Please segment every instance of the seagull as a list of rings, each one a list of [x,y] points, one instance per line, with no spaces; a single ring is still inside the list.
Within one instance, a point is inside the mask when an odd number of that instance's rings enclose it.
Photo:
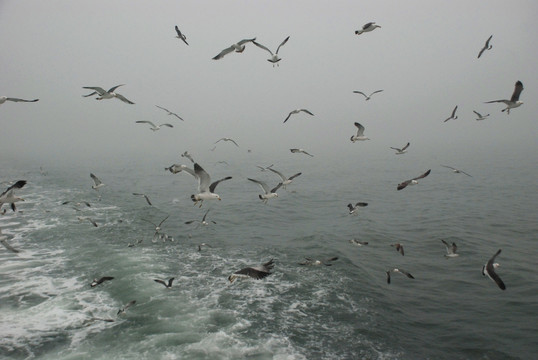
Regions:
[[[338,257],[335,257],[329,258],[325,260],[320,260],[314,259],[307,257],[304,258],[306,259],[298,264],[301,265],[314,266],[323,265],[328,266],[332,266],[332,263],[330,262],[338,260]]]
[[[492,49],[492,45],[489,44],[490,40],[491,40],[493,35],[491,35],[487,40],[484,46],[480,51],[477,58],[480,58],[484,51]]]
[[[364,25],[363,25],[362,29],[358,30],[355,31],[355,34],[359,35],[363,33],[364,32],[368,32],[372,31],[376,28],[381,28],[381,26],[377,25],[375,25],[375,22],[369,22]]]
[[[450,258],[459,256],[460,255],[456,253],[457,249],[457,246],[453,241],[451,245],[448,244],[445,240],[441,239],[446,248],[447,253],[445,256],[446,258]]]
[[[228,280],[232,283],[238,278],[248,278],[248,277],[259,280],[264,278],[268,276],[273,273],[270,272],[274,266],[274,262],[272,258],[271,260],[259,266],[253,267],[246,267],[233,273],[233,274],[228,277]]]
[[[220,179],[210,184],[211,179],[208,173],[196,162],[194,165],[194,171],[187,167],[181,164],[181,169],[186,172],[194,176],[198,181],[198,194],[192,194],[191,198],[195,205],[200,201],[200,208],[202,205],[204,200],[212,200],[216,199],[220,201],[221,199],[219,195],[213,192],[217,186],[220,182],[231,179],[233,178],[230,176]]]
[[[87,97],[95,95],[100,95],[95,99],[98,100],[109,99],[116,98],[126,103],[131,104],[135,104],[120,94],[115,92],[115,90],[119,87],[125,85],[123,84],[119,85],[118,85],[111,88],[107,91],[100,87],[82,87],[85,89],[90,89],[95,91],[87,95],[83,95],[83,97]]]
[[[266,167],[264,167],[257,165],[255,166],[258,167],[262,172],[267,170],[273,166],[273,164],[270,165]]]
[[[278,63],[281,59],[282,58],[278,57],[278,52],[281,46],[282,47],[289,40],[290,36],[288,36],[278,47],[275,53],[274,55],[267,47],[266,47],[260,44],[255,41],[252,41],[254,45],[258,46],[258,47],[267,51],[271,54],[271,58],[266,60],[273,64],[273,68],[276,64],[278,67]]]
[[[314,116],[314,114],[308,110],[306,109],[295,109],[290,112],[284,121],[284,123],[287,122],[291,115],[296,114],[300,112],[304,112],[312,116]]]
[[[357,211],[358,207],[364,207],[368,205],[368,203],[364,202],[358,202],[354,205],[351,203],[350,202],[347,206],[349,209],[349,214],[356,214],[356,209]]]
[[[517,81],[515,85],[514,91],[510,100],[497,100],[485,102],[486,103],[490,103],[501,102],[506,104],[507,106],[506,108],[502,110],[502,112],[507,111],[507,115],[508,114],[510,113],[510,109],[518,107],[524,103],[521,101],[519,101],[519,97],[523,89],[523,85],[521,81]]]
[[[3,235],[1,229],[0,230],[0,243],[6,247],[6,249],[14,253],[19,253],[20,251],[12,247],[7,241],[7,237]]]
[[[19,197],[15,196],[15,190],[16,190],[20,189],[26,185],[27,181],[25,180],[18,180],[16,183],[8,187],[4,192],[0,194],[0,209],[4,203],[9,203],[12,210],[12,211],[16,211],[16,207],[15,203],[19,201],[24,201],[24,199]]]
[[[218,140],[213,144],[215,144],[221,141],[229,141],[233,143],[238,147],[240,146],[237,143],[237,142],[230,138],[224,137]]]
[[[171,115],[176,117],[182,121],[184,121],[184,119],[183,119],[178,115],[177,114],[172,112],[165,108],[157,105],[155,105],[156,107],[165,111],[169,113],[166,115]]]
[[[495,270],[499,265],[500,264],[494,262],[496,257],[497,256],[501,253],[501,249],[499,249],[489,260],[482,268],[482,275],[486,277],[486,275],[498,285],[501,290],[505,290],[506,288],[505,284],[503,282],[500,278],[495,272]]]
[[[489,114],[483,116],[479,113],[478,112],[473,110],[473,112],[479,117],[475,120],[479,121],[480,120],[484,120],[491,115]]]
[[[291,149],[289,150],[293,153],[303,153],[309,156],[313,157],[313,155],[312,155],[304,150],[305,149],[301,149],[293,148],[295,149]]]
[[[4,104],[6,101],[19,102],[36,102],[40,100],[38,99],[28,100],[17,98],[13,98],[4,96],[0,96],[0,105]]]
[[[119,315],[125,313],[125,312],[129,307],[134,305],[136,304],[136,300],[133,300],[131,301],[124,306],[123,308],[119,309],[118,313],[116,314]]]
[[[442,165],[440,166],[447,168],[452,169],[454,173],[461,173],[467,175],[467,176],[472,177],[471,175],[463,171],[450,166]]]
[[[138,196],[143,196],[146,201],[148,204],[148,205],[152,206],[152,204],[148,196],[142,193],[132,193],[133,195]]]
[[[276,197],[279,195],[275,192],[283,185],[283,183],[279,183],[272,189],[270,189],[268,185],[264,182],[259,180],[248,178],[247,179],[260,185],[260,187],[264,190],[265,194],[259,194],[259,198],[265,203],[270,199]]]
[[[183,35],[176,24],[175,29],[177,34],[176,37],[177,38],[181,39],[186,45],[189,45],[186,40],[186,36],[184,34]]]
[[[114,277],[105,276],[98,279],[97,278],[93,279],[93,280],[90,285],[91,287],[95,287],[106,281],[109,281],[114,279]]]
[[[200,224],[205,226],[209,225],[209,222],[205,220],[209,211],[209,208],[205,213],[201,221],[198,220],[194,220],[186,221],[185,224],[190,224],[194,222],[200,222]],[[215,224],[216,224],[216,222],[211,220],[212,223]]]
[[[384,91],[382,90],[377,90],[373,92],[369,95],[366,95],[366,94],[360,91],[353,91],[353,93],[357,93],[363,95],[365,97],[365,101],[367,101],[371,99],[371,95],[372,96],[377,93]]]
[[[165,171],[169,171],[174,174],[176,174],[187,168],[187,166],[186,165],[182,165],[174,164],[169,167],[164,167]]]
[[[389,246],[395,247],[396,251],[400,252],[403,257],[404,255],[404,250],[403,245],[399,243],[394,243],[396,244],[392,244]]]
[[[424,178],[430,174],[431,170],[430,168],[428,171],[421,175],[409,180],[407,180],[399,184],[398,183],[397,190],[401,190],[408,186],[409,185],[414,185],[418,184],[418,179]]]
[[[301,175],[302,173],[300,172],[293,175],[288,178],[287,178],[280,172],[271,168],[269,168],[267,169],[277,174],[282,180],[282,184],[284,189],[286,188],[286,185],[290,185],[294,178],[295,178]]]
[[[195,162],[192,157],[191,154],[187,151],[185,151],[182,155],[181,153],[181,157],[185,157],[189,159],[193,163]]]
[[[70,201],[65,201],[61,203],[63,204],[61,205],[65,205],[70,203],[74,203],[74,205],[77,209],[83,204],[87,206],[87,207],[91,207],[91,204],[89,202],[85,201],[78,202]]]
[[[164,222],[168,219],[170,215],[168,215],[157,225],[151,221],[150,221],[146,219],[141,219],[143,220],[150,223],[151,224],[155,227],[155,232],[153,236],[153,240],[155,241],[157,237],[161,237],[163,235],[161,232],[162,228],[161,227]]]
[[[173,128],[173,125],[168,123],[161,124],[157,126],[153,122],[149,121],[136,121],[136,123],[146,123],[150,125],[151,125],[150,130],[154,131],[161,130],[159,129],[163,126],[166,126],[172,128]]]
[[[249,42],[252,42],[257,39],[255,38],[251,39],[244,39],[240,41],[221,51],[219,54],[212,58],[214,60],[218,60],[222,58],[226,55],[234,51],[240,53],[242,53],[245,49],[246,45],[243,45]]]
[[[210,245],[205,243],[202,243],[198,245],[198,251],[201,251],[203,246],[206,246],[211,248],[211,247]]]
[[[154,279],[155,282],[162,284],[167,288],[171,288],[172,286],[172,284],[175,278],[173,277],[169,279],[167,283],[165,281],[158,279]]]
[[[357,133],[357,134],[352,136],[350,139],[353,143],[357,141],[371,140],[363,134],[365,129],[360,123],[356,122],[353,124],[358,128]]]
[[[350,239],[349,241],[350,243],[360,247],[360,246],[367,245],[368,245],[368,242],[358,241],[360,240],[354,239]]]
[[[407,152],[406,149],[410,146],[410,142],[408,142],[404,147],[400,149],[401,148],[390,147],[391,149],[396,150],[396,153],[394,154],[400,155],[398,154],[403,154]]]
[[[86,220],[90,222],[94,227],[98,227],[98,224],[92,219],[88,217],[78,217],[78,220],[81,222]]]
[[[456,113],[456,111],[458,107],[457,105],[453,110],[451,116],[444,120],[444,122],[447,122],[449,120],[454,119],[454,120],[458,118],[459,117],[455,115]]]
[[[99,189],[105,185],[104,183],[92,173],[90,173],[90,177],[91,177],[94,183],[94,185],[92,185],[92,189],[97,190],[95,191],[99,192]],[[99,198],[100,200],[100,197]]]
[[[386,272],[387,276],[387,283],[390,284],[391,280],[390,274],[391,272],[400,273],[407,276],[409,278],[414,279],[414,278],[409,272],[396,268],[394,268]]]

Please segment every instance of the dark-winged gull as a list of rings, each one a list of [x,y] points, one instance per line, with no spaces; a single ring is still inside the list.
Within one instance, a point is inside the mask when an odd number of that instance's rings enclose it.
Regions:
[[[350,139],[353,143],[357,141],[361,141],[370,140],[368,137],[364,136],[364,132],[365,128],[364,126],[357,122],[354,123],[354,124],[357,128],[357,134],[352,136],[351,137]]]
[[[514,91],[510,100],[497,100],[485,102],[486,103],[492,103],[501,102],[507,105],[507,107],[506,108],[502,110],[502,112],[507,111],[507,114],[510,114],[510,109],[512,109],[518,107],[523,104],[523,102],[519,100],[520,95],[523,90],[523,85],[521,81],[516,81]]]
[[[455,173],[457,173],[460,174],[458,173],[464,174],[470,177],[472,177],[471,175],[463,171],[453,167],[445,165],[441,165],[441,166],[446,168],[453,169],[451,170]]]
[[[97,190],[105,185],[97,176],[92,173],[90,173],[90,176],[94,183],[91,188],[97,191]]]
[[[155,131],[159,131],[162,126],[166,126],[172,128],[173,128],[173,125],[168,123],[164,123],[159,125],[157,125],[150,121],[143,120],[141,121],[136,121],[136,123],[145,123],[151,125],[150,130]]]
[[[257,280],[262,279],[270,275],[272,270],[274,266],[274,262],[272,258],[271,260],[259,266],[253,267],[246,267],[233,273],[233,274],[228,277],[228,280],[232,283],[238,278],[252,278]]]
[[[414,277],[408,272],[401,269],[395,268],[392,269],[387,271],[386,270],[387,279],[387,283],[390,284],[391,282],[391,278],[390,273],[392,272],[396,273],[400,273],[408,277],[409,278],[414,279]]]
[[[128,303],[122,308],[121,307],[117,313],[117,315],[124,314],[127,309],[132,306],[136,304],[136,300],[133,300]]]
[[[358,202],[354,205],[351,203],[350,202],[347,206],[349,210],[349,214],[357,214],[356,212],[359,207],[363,207],[368,206],[368,203],[364,202]]]
[[[191,199],[195,205],[200,201],[200,208],[202,205],[204,200],[221,200],[221,198],[218,194],[214,193],[216,187],[220,182],[231,179],[233,178],[230,176],[223,178],[211,183],[211,179],[208,173],[196,162],[194,165],[194,171],[187,167],[182,165],[180,169],[194,176],[198,181],[198,188],[199,194],[191,194]]]
[[[489,44],[491,40],[493,35],[491,35],[487,40],[485,43],[485,44],[481,50],[480,51],[477,58],[480,58],[484,51],[493,49],[492,48],[492,45]]]
[[[491,115],[489,114],[485,115],[481,115],[481,114],[474,110],[472,111],[479,117],[475,119],[478,121],[483,120],[484,120]]]
[[[176,37],[183,41],[186,45],[189,45],[186,40],[186,36],[181,32],[177,25],[175,25],[175,29],[177,34]]]
[[[395,247],[396,251],[398,251],[403,257],[404,255],[404,251],[403,244],[399,243],[394,243],[396,244],[392,244],[389,246]]]
[[[8,97],[4,96],[0,96],[0,105],[4,104],[6,101],[17,102],[36,102],[40,100],[38,99],[26,100],[24,99]]]
[[[409,185],[414,185],[418,184],[418,180],[424,178],[430,174],[431,170],[430,168],[429,170],[424,173],[421,175],[409,180],[407,180],[397,185],[397,190],[401,190],[408,186]]]
[[[381,28],[381,26],[375,24],[375,22],[368,22],[360,29],[355,31],[355,35],[359,35],[365,32],[369,32],[374,30],[376,28]]]
[[[271,189],[265,182],[259,180],[248,178],[248,180],[258,184],[262,189],[264,192],[264,194],[259,194],[259,198],[265,203],[267,203],[269,199],[276,197],[279,195],[275,192],[283,185],[282,183],[278,183],[275,187]]]
[[[456,116],[456,111],[458,107],[457,105],[453,110],[451,114],[452,115],[443,121],[446,122],[452,119],[454,119],[454,120],[458,118],[457,114]]]
[[[285,124],[291,116],[291,115],[301,113],[299,112],[304,112],[312,116],[314,116],[314,114],[308,110],[303,108],[304,109],[296,109],[291,111],[288,115],[284,121]]]
[[[140,193],[132,193],[132,195],[139,196],[145,197],[144,198],[148,204],[148,205],[152,206],[152,204],[149,198],[146,194]]]
[[[353,91],[353,93],[355,93],[363,95],[365,97],[365,101],[366,101],[370,100],[373,95],[377,93],[384,91],[381,89],[382,90],[377,90],[373,92],[368,95],[360,91]]]
[[[171,115],[176,117],[182,121],[184,121],[184,119],[183,119],[178,115],[163,107],[156,105],[155,105],[156,107],[165,111],[169,114],[166,115]]]
[[[12,185],[7,188],[4,192],[0,194],[0,208],[2,207],[4,203],[9,203],[12,210],[12,211],[16,211],[16,207],[15,203],[19,201],[24,201],[24,199],[19,197],[15,195],[15,191],[25,186],[27,182],[26,180],[19,180]]]
[[[453,241],[451,245],[448,244],[445,240],[441,239],[446,248],[447,253],[445,256],[446,258],[450,258],[459,256],[460,255],[456,253],[457,251],[457,246]]]
[[[238,53],[242,53],[245,49],[246,45],[248,42],[252,42],[256,40],[256,38],[251,38],[253,39],[244,39],[240,41],[221,51],[219,54],[212,58],[214,60],[218,60],[222,58],[226,55],[234,51]]]
[[[205,213],[202,219],[203,220],[190,220],[185,222],[185,224],[191,224],[195,222],[199,222],[202,225],[207,226],[211,222],[211,223],[216,224],[216,222],[212,220],[209,223],[209,221],[206,220],[207,215],[210,210],[208,209]]]
[[[171,288],[172,286],[172,284],[175,278],[173,277],[169,279],[168,282],[166,282],[162,280],[158,279],[154,279],[154,281],[163,285],[167,288]]]
[[[236,141],[232,139],[227,137],[222,137],[224,138],[221,138],[214,143],[215,144],[216,144],[221,141],[230,142],[234,143],[238,148],[239,146]]]
[[[198,245],[198,251],[201,251],[203,246],[205,246],[211,248],[213,247],[206,243],[201,243],[199,244]]]
[[[390,147],[391,149],[396,150],[396,153],[394,154],[400,155],[398,154],[403,154],[407,152],[406,149],[410,146],[410,142],[408,142],[404,147],[400,148]]]
[[[483,276],[487,276],[496,283],[501,290],[505,290],[506,288],[505,284],[504,283],[501,279],[496,273],[495,270],[499,265],[500,264],[494,262],[496,257],[501,253],[501,249],[499,249],[488,261],[482,268],[482,274]]]
[[[87,97],[95,95],[100,95],[95,99],[98,100],[109,99],[116,98],[126,103],[130,104],[134,104],[134,102],[130,101],[120,94],[115,92],[115,90],[119,87],[125,85],[124,84],[118,85],[111,88],[107,91],[100,87],[82,87],[85,89],[90,89],[95,91],[87,95],[83,95],[83,97]]]
[[[269,168],[267,169],[275,173],[280,177],[282,181],[281,182],[284,189],[286,188],[286,185],[290,185],[294,178],[295,178],[301,175],[302,173],[300,172],[293,175],[288,178],[285,176],[280,172],[271,168]]]
[[[114,279],[114,277],[106,276],[105,276],[98,279],[97,278],[93,279],[93,280],[90,285],[92,287],[96,287],[96,286],[101,284],[106,281],[109,281]]]
[[[314,266],[324,265],[327,266],[332,266],[332,261],[334,261],[338,260],[338,257],[333,257],[323,260],[314,259],[306,256],[304,261],[299,262],[299,265]]]
[[[253,41],[253,45],[254,44],[260,48],[265,50],[269,52],[271,54],[271,58],[266,60],[273,64],[273,68],[275,65],[279,65],[278,63],[281,59],[278,55],[279,49],[289,40],[290,36],[287,37],[287,38],[283,40],[281,44],[278,47],[275,53],[273,55],[273,52],[269,49],[263,45],[260,44],[255,41]]]
[[[304,150],[305,149],[299,148],[294,148],[289,150],[293,153],[302,153],[307,155],[311,157],[315,156],[311,154]]]

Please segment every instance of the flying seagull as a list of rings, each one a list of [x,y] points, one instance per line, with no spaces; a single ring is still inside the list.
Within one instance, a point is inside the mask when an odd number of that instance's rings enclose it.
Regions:
[[[366,94],[360,91],[353,91],[353,93],[357,93],[363,95],[365,97],[365,101],[367,101],[371,99],[371,95],[372,96],[377,93],[384,91],[382,90],[377,90],[373,92],[369,95],[366,95]]]
[[[492,49],[492,45],[489,44],[490,40],[491,40],[493,35],[491,35],[487,40],[484,46],[480,51],[477,58],[480,58],[484,51]]]
[[[407,152],[406,149],[410,146],[410,142],[408,142],[404,147],[400,149],[401,148],[390,147],[391,149],[396,150],[396,153],[394,154],[400,155],[398,154],[403,154]]]
[[[186,151],[180,155],[182,156],[180,157],[184,157],[188,158],[193,164],[195,162],[192,157],[190,153],[187,151]]]
[[[40,100],[38,99],[28,100],[17,98],[13,98],[4,96],[0,96],[0,105],[5,103],[6,101],[19,102],[36,102]]]
[[[172,284],[175,278],[173,277],[169,279],[168,282],[166,282],[162,280],[158,279],[154,279],[154,281],[163,285],[167,288],[171,288],[172,286]]]
[[[273,166],[273,164],[270,165],[265,167],[264,167],[257,165],[255,166],[257,167],[261,170],[259,171],[263,171],[261,172],[265,171]]]
[[[263,45],[260,44],[255,41],[252,41],[254,45],[258,46],[258,47],[267,51],[271,54],[271,58],[266,60],[273,64],[273,68],[276,64],[278,67],[278,63],[281,59],[282,58],[278,57],[278,52],[281,46],[282,47],[289,40],[290,36],[288,36],[278,47],[275,53],[273,55],[272,51]]]
[[[74,203],[75,208],[78,210],[78,206],[79,207],[83,204],[88,207],[91,207],[91,204],[89,202],[85,201],[76,202],[70,201],[66,201],[62,202],[62,205],[65,205],[70,203]]]
[[[389,246],[395,247],[396,251],[398,251],[403,257],[404,255],[404,251],[403,244],[397,243],[393,244],[392,244]]]
[[[448,244],[445,240],[441,239],[446,248],[447,253],[445,256],[446,258],[450,258],[459,256],[460,255],[456,253],[457,249],[457,246],[453,241],[451,245]]]
[[[357,134],[352,136],[350,139],[353,143],[357,141],[361,141],[370,140],[368,137],[364,136],[364,130],[365,130],[364,126],[357,122],[354,123],[354,124],[357,128]]]
[[[280,172],[269,167],[268,170],[269,170],[275,173],[281,178],[283,187],[285,189],[287,184],[288,185],[292,183],[293,179],[301,175],[302,173],[300,172],[293,175],[288,178],[285,176]]]
[[[91,287],[95,287],[106,281],[109,281],[114,279],[114,277],[105,276],[98,279],[97,278],[93,279],[93,280],[90,285]]]
[[[299,263],[299,265],[316,266],[323,265],[328,266],[332,266],[332,261],[334,261],[338,260],[338,257],[333,257],[323,260],[319,260],[308,257],[305,257],[305,260]]]
[[[259,180],[248,178],[246,178],[250,181],[257,183],[262,189],[265,193],[263,194],[259,194],[259,198],[265,203],[270,199],[278,196],[279,195],[275,192],[283,185],[282,183],[278,183],[273,189],[270,189],[268,185],[264,182]]]
[[[349,209],[349,214],[356,214],[356,209],[357,211],[359,207],[363,207],[368,206],[368,203],[364,202],[358,202],[354,205],[351,203],[350,202],[347,206]]]
[[[152,204],[149,198],[146,194],[140,193],[131,193],[136,196],[140,196],[144,197],[144,198],[148,204],[148,205],[152,206]]]
[[[255,38],[251,39],[244,39],[240,41],[221,51],[219,54],[212,58],[214,60],[218,60],[222,58],[226,55],[234,51],[238,53],[242,53],[245,49],[246,45],[245,44],[249,42],[252,42],[257,39]]]
[[[86,220],[90,222],[94,227],[98,227],[98,224],[92,219],[88,217],[78,217],[79,222],[85,221]]]
[[[92,173],[90,173],[90,176],[94,183],[91,188],[97,191],[102,187],[105,185],[99,178]]]
[[[472,177],[471,175],[463,171],[453,167],[444,165],[440,165],[443,167],[447,168],[452,169],[454,173],[461,173],[466,175],[470,177]]]
[[[271,260],[259,266],[253,267],[246,267],[233,273],[233,274],[228,277],[228,280],[232,283],[238,278],[248,278],[248,277],[259,280],[264,278],[273,273],[269,272],[274,268],[274,262],[272,258]]]
[[[143,220],[147,222],[148,222],[154,226],[154,230],[153,241],[154,241],[158,238],[156,237],[160,237],[164,234],[162,233],[161,232],[162,228],[161,227],[164,222],[168,219],[170,215],[169,215],[165,217],[158,225],[149,220],[145,219],[141,219]]]
[[[486,103],[490,103],[501,102],[507,105],[507,107],[506,108],[502,110],[502,112],[507,111],[507,114],[510,114],[510,109],[518,107],[523,104],[523,102],[518,100],[523,89],[523,85],[521,81],[516,81],[514,91],[510,100],[497,100],[485,102]]]
[[[314,116],[314,114],[308,110],[306,109],[295,109],[290,112],[284,121],[284,123],[287,122],[291,115],[296,114],[302,112],[304,112],[312,116]]]
[[[424,178],[430,174],[431,170],[430,168],[429,170],[424,173],[421,175],[409,180],[407,180],[403,182],[398,184],[397,189],[397,190],[401,190],[408,186],[409,185],[414,185],[418,184],[418,180]]]
[[[355,240],[354,238],[349,240],[350,243],[360,247],[360,246],[367,245],[368,245],[368,242],[360,241],[356,239]]]
[[[354,31],[357,36],[365,32],[369,32],[374,30],[376,28],[381,28],[381,26],[377,25],[375,25],[375,22],[369,22],[364,25],[363,25],[362,29]]]
[[[177,34],[176,37],[177,38],[181,39],[186,45],[189,45],[186,40],[186,36],[184,34],[183,35],[176,24],[175,29]]]
[[[390,274],[391,272],[400,273],[407,276],[409,278],[414,279],[414,277],[408,272],[401,269],[395,268],[391,269],[386,272],[387,276],[387,283],[390,284],[391,282],[391,278]]]
[[[293,148],[295,149],[291,149],[289,150],[293,153],[303,153],[309,156],[313,157],[313,155],[312,155],[304,150],[305,149],[301,149]]]
[[[499,264],[494,262],[496,257],[497,256],[501,253],[501,249],[499,249],[489,260],[482,268],[482,275],[484,276],[488,275],[487,276],[496,283],[501,290],[505,290],[506,288],[505,284],[504,283],[499,276],[495,273],[495,269],[499,266]]]
[[[207,215],[209,211],[209,208],[205,213],[201,221],[199,220],[194,220],[186,221],[185,224],[190,224],[194,222],[200,222],[200,224],[205,226],[210,224],[209,223],[206,219]],[[216,222],[211,220],[212,223],[215,224],[216,224]]]
[[[458,107],[457,105],[453,110],[451,116],[444,120],[444,122],[446,122],[452,119],[454,119],[454,120],[458,118],[459,117],[455,115],[456,113],[456,111]]]
[[[218,194],[214,193],[216,187],[220,182],[231,179],[233,178],[230,176],[223,178],[211,183],[211,179],[208,173],[196,162],[194,165],[194,171],[187,167],[182,164],[180,169],[194,176],[198,181],[198,188],[199,194],[191,194],[191,199],[195,205],[200,201],[200,208],[202,205],[204,200],[221,200],[221,198]]]
[[[120,94],[115,92],[115,90],[119,87],[125,85],[123,84],[119,85],[118,85],[111,88],[107,91],[100,87],[82,87],[85,89],[89,89],[94,90],[93,92],[87,95],[83,95],[83,97],[87,97],[95,95],[100,95],[95,99],[98,100],[109,99],[116,98],[126,103],[130,104],[134,104],[134,102],[130,101]]]
[[[4,192],[0,194],[0,209],[4,203],[9,203],[12,210],[12,211],[16,211],[16,207],[15,203],[19,201],[24,201],[24,199],[19,197],[15,196],[15,190],[21,189],[22,188],[26,185],[27,181],[25,180],[18,180],[16,183],[8,187]]]
[[[238,147],[239,147],[239,146],[235,140],[234,140],[230,138],[224,137],[222,138],[221,138],[214,143],[215,144],[221,141],[225,141],[227,142],[229,141],[233,143]]]
[[[200,243],[198,246],[198,251],[201,251],[203,246],[206,246],[210,248],[212,247],[208,244],[204,243]]]
[[[490,114],[484,115],[484,116],[479,113],[478,112],[473,110],[473,112],[479,117],[475,119],[478,121],[483,120],[485,120],[488,116],[489,118]]]
[[[155,105],[156,107],[165,111],[169,113],[166,115],[171,115],[176,117],[182,121],[184,121],[184,119],[183,119],[178,115],[177,114],[172,112],[165,108],[157,105]]]
[[[150,125],[150,130],[154,131],[161,130],[159,129],[163,126],[166,126],[172,128],[173,128],[173,125],[168,123],[160,124],[161,125],[156,125],[152,122],[151,121],[147,121],[143,120],[144,121],[136,121],[136,123],[146,123]]]
[[[130,307],[136,304],[136,300],[133,300],[128,303],[122,308],[121,307],[117,313],[117,315],[119,315],[125,313],[126,310]]]

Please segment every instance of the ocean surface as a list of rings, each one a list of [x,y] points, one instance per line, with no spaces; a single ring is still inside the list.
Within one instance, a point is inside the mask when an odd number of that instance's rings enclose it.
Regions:
[[[439,166],[447,160],[408,154],[397,156],[389,151],[367,162],[355,157],[337,162],[296,154],[263,162],[254,154],[242,156],[239,162],[229,158],[197,159],[215,180],[232,174],[233,178],[216,187],[223,201],[205,201],[200,209],[189,199],[196,189],[195,179],[187,173],[172,174],[163,169],[174,162],[190,164],[187,159],[111,163],[43,164],[2,160],[2,181],[27,180],[28,184],[17,193],[26,200],[17,204],[18,211],[0,216],[0,229],[17,254],[0,245],[0,359],[535,359],[538,353],[537,200],[538,194],[536,156],[521,156],[517,153],[457,158],[459,163],[448,163],[472,174],[472,178]],[[267,166],[275,160],[274,168],[289,176],[301,170],[302,174],[265,205],[258,198],[261,188],[247,180],[249,176],[276,185],[279,179],[274,173],[260,171],[255,165]],[[244,267],[258,265],[271,259],[276,262],[272,274],[264,279],[229,282],[227,276]],[[483,265],[500,248],[498,273],[508,287],[504,292],[480,272]],[[433,172],[418,184],[397,192],[396,185],[431,168]],[[300,266],[305,257],[320,259],[339,257],[331,266]],[[459,257],[447,259],[441,239],[458,244]],[[390,285],[386,280],[386,271],[395,267],[409,271],[415,279],[393,273]],[[97,192],[91,188],[90,171],[107,184]],[[348,214],[347,203],[369,202],[354,215]],[[208,209],[209,225],[185,224],[188,220],[200,220]],[[114,279],[90,288],[92,279],[111,275]],[[161,227],[167,237],[154,236],[155,226],[169,215]],[[176,278],[170,290],[153,280]],[[398,242],[404,245],[405,257],[389,245]],[[118,316],[118,310],[133,299],[137,303]],[[153,206],[132,192],[147,193]],[[350,243],[351,238],[369,243],[360,247]],[[92,207],[73,204],[87,200]],[[85,217],[97,222],[96,228]]]

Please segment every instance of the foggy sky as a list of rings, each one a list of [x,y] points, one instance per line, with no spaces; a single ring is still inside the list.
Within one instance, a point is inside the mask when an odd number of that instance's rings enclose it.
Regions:
[[[39,103],[6,103],[0,106],[0,159],[29,158],[46,163],[121,157],[153,158],[162,163],[179,162],[179,154],[186,150],[203,158],[221,137],[233,137],[241,147],[219,143],[216,149],[223,158],[236,156],[289,157],[289,148],[300,147],[321,157],[389,152],[388,146],[400,147],[411,141],[411,151],[427,154],[438,152],[468,153],[510,150],[536,155],[538,128],[536,124],[537,45],[536,1],[439,2],[435,1],[170,1],[7,1],[0,2],[0,95],[30,99],[39,98]],[[266,52],[250,44],[242,54],[233,53],[216,62],[211,58],[236,41],[252,37],[274,51],[287,35],[291,39],[280,50],[281,66],[273,68]],[[137,104],[129,105],[115,99],[99,101],[81,96],[88,93],[82,86],[100,86],[106,89],[124,83],[117,91]],[[521,79],[525,88],[520,99],[525,103],[508,116],[500,111],[504,104],[484,104],[485,100],[510,99],[516,81]],[[370,141],[352,144],[349,139],[355,132],[355,120],[364,125]],[[151,132],[147,125],[135,124],[137,120],[174,123],[174,128]],[[383,27],[358,36],[353,32],[372,20]],[[282,124],[288,113],[295,108],[307,108],[316,115],[299,114]],[[370,91],[385,89],[367,102],[353,90]],[[477,60],[477,53],[491,34],[493,48]],[[159,104],[186,119],[182,123],[154,106]],[[190,47],[174,37],[176,24],[187,37]],[[458,104],[458,120],[442,123]],[[472,110],[492,116],[478,123]]]

